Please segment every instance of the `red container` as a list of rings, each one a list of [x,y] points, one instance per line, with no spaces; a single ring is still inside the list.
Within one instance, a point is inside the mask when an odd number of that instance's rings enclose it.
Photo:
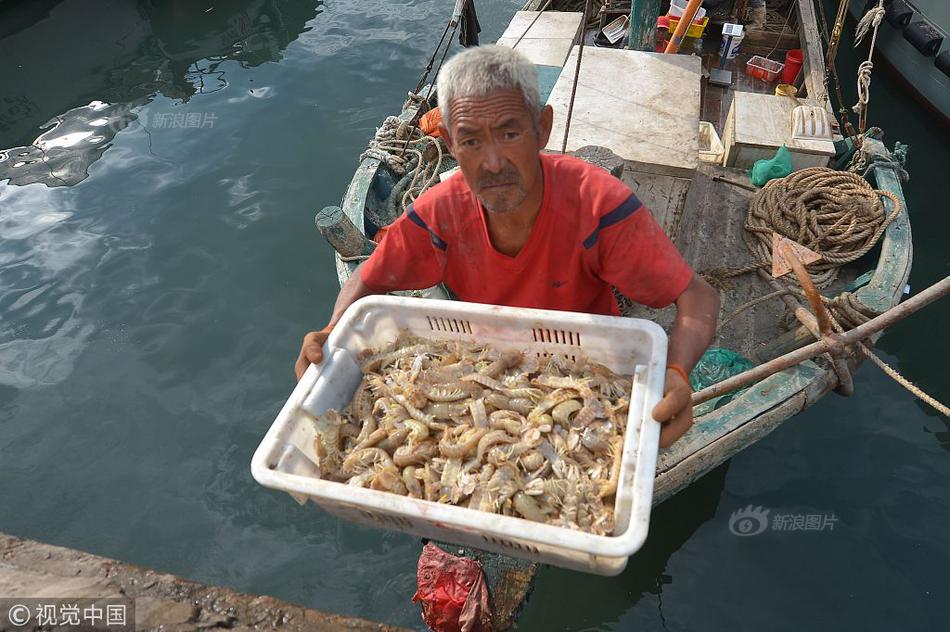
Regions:
[[[792,49],[786,52],[785,63],[782,75],[782,83],[787,84],[793,84],[803,64],[803,53],[801,49]]]
[[[770,60],[762,56],[756,55],[749,59],[746,63],[746,73],[751,76],[769,82],[775,81],[782,72],[784,65],[783,63]]]

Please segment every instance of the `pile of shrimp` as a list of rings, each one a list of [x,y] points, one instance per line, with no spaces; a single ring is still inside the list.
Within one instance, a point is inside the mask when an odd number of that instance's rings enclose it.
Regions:
[[[313,420],[316,429],[315,446],[322,478],[418,498],[513,516],[602,535],[613,531],[613,501],[618,485],[623,440],[632,381],[586,359],[573,360],[560,354],[541,358],[460,341],[427,341],[403,333],[391,346],[361,354],[362,379],[349,406],[342,411],[329,410]]]

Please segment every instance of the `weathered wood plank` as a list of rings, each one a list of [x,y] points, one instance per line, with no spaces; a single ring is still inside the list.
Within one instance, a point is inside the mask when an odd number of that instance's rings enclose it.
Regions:
[[[826,71],[820,37],[812,0],[798,0],[796,4],[799,27],[799,34],[804,55],[803,63],[804,83],[809,98],[816,99],[822,94],[827,101],[825,85]],[[830,110],[830,101],[828,105]]]
[[[755,360],[762,363],[811,343],[815,341],[815,336],[803,326],[800,326],[779,336],[769,343],[755,355]]]
[[[748,419],[728,433],[723,435],[684,458],[674,468],[658,474],[654,487],[654,505],[659,504],[750,445],[760,440],[788,419],[815,403],[829,392],[838,383],[832,371],[818,369],[805,388],[779,403],[772,408]],[[724,411],[734,404],[738,404],[738,400],[724,407]]]
[[[667,234],[672,237],[677,234],[678,222],[683,212],[690,186],[690,180],[673,176],[656,174],[640,171],[628,166],[624,171],[621,180],[634,191],[641,202],[646,205]]]
[[[791,49],[798,48],[800,44],[800,39],[795,25],[791,25],[785,32],[751,29],[746,30],[742,45],[744,52],[765,55],[776,53],[775,59],[782,60],[786,51]]]
[[[734,400],[714,412],[699,418],[691,429],[671,447],[660,452],[657,464],[658,473],[665,472],[673,468],[693,454],[712,444],[762,413],[775,407],[777,403],[790,398],[807,387],[813,380],[821,376],[824,370],[812,362],[807,362],[772,376],[756,384]]]
[[[795,170],[818,166],[826,166],[835,153],[833,141],[825,139],[795,139],[791,130],[792,115],[799,102],[787,97],[738,91],[734,96],[728,119],[730,123],[724,131],[723,142],[726,149],[725,164],[731,167],[750,168],[756,160],[772,158],[779,147],[785,145],[789,150]]]
[[[697,57],[661,54],[627,50],[587,47],[584,51],[574,102],[567,146],[569,152],[587,144],[607,147],[642,171],[690,178],[698,165],[698,151],[701,69],[701,60]],[[547,150],[561,151],[567,123],[567,114],[574,89],[574,76],[579,48],[575,46],[548,100],[554,111],[554,120]]]

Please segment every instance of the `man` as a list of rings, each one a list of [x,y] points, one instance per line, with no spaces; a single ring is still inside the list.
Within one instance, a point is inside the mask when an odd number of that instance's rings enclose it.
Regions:
[[[347,307],[362,296],[396,290],[421,289],[443,282],[463,301],[619,315],[612,286],[640,303],[659,308],[676,303],[677,316],[670,340],[664,397],[653,410],[654,419],[662,423],[661,446],[668,447],[692,426],[691,390],[687,376],[715,334],[719,303],[718,293],[694,274],[645,207],[627,187],[604,170],[569,156],[542,154],[552,128],[553,110],[540,104],[536,70],[519,52],[498,45],[467,49],[446,63],[438,78],[438,98],[442,119],[441,134],[462,171],[427,191],[391,225],[376,251],[342,287],[327,328],[306,334],[295,368],[298,380],[309,365],[322,361],[322,344]]]

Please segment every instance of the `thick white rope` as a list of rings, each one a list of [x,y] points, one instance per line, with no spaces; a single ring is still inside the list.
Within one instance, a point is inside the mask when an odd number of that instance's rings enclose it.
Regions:
[[[361,162],[368,157],[377,159],[386,164],[398,175],[404,174],[409,157],[398,155],[386,147],[396,142],[398,132],[404,122],[395,116],[388,116],[376,132],[374,138],[370,141],[366,150],[360,155],[359,160]]]
[[[878,5],[868,11],[860,21],[856,29],[855,48],[861,43],[868,32],[872,32],[871,42],[867,60],[860,64],[857,73],[857,85],[858,103],[854,105],[852,109],[859,117],[859,130],[862,135],[866,127],[866,114],[870,99],[870,87],[873,64],[872,60],[879,26],[885,15],[884,0],[878,0]]]
[[[360,156],[360,162],[368,157],[376,159],[388,165],[393,172],[402,177],[412,167],[412,178],[400,202],[403,211],[420,195],[437,181],[444,157],[440,140],[434,137],[422,134],[417,127],[411,127],[404,121],[394,116],[390,116],[385,119],[366,149]],[[436,148],[434,160],[428,162],[423,154],[427,148],[426,143]]]

